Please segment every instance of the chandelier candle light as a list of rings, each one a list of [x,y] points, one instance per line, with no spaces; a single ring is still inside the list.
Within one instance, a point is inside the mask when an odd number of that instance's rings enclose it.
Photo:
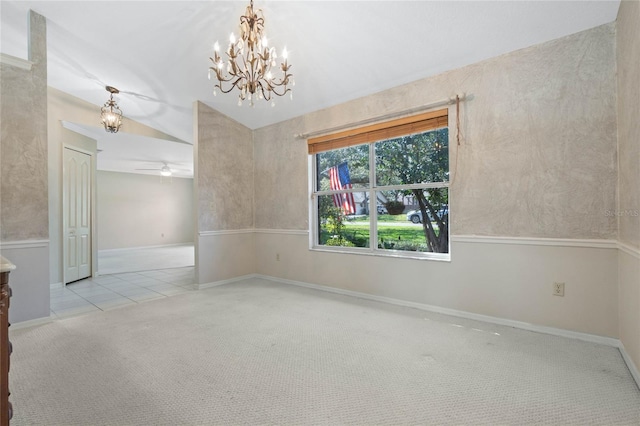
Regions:
[[[106,132],[115,133],[119,131],[121,124],[122,112],[113,97],[114,94],[118,94],[119,90],[115,88],[110,86],[106,86],[105,89],[111,94],[109,99],[104,105],[101,109],[101,121],[104,126]]]
[[[288,54],[286,48],[283,49],[280,67],[281,76],[274,77],[271,70],[276,64],[277,56],[275,47],[269,47],[267,37],[263,34],[265,21],[261,9],[254,11],[252,0],[247,8],[245,14],[240,17],[240,36],[237,40],[233,32],[230,37],[229,45],[226,51],[227,60],[223,61],[220,55],[220,46],[217,41],[214,46],[214,57],[210,58],[212,65],[209,69],[209,80],[213,72],[218,81],[213,91],[214,97],[217,93],[217,89],[224,93],[230,93],[235,87],[240,91],[238,105],[242,106],[242,101],[248,99],[252,107],[255,99],[271,100],[274,107],[273,95],[282,96],[289,92],[292,98],[291,86],[295,85],[292,74],[288,73],[291,66],[287,61]],[[225,88],[226,83],[230,84]]]

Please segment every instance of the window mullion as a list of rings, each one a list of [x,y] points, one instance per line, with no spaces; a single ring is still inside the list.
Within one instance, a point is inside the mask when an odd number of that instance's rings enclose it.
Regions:
[[[330,195],[339,194],[350,193],[367,192],[369,188],[350,188],[352,189],[334,190],[318,191],[312,194],[312,196],[317,197],[317,196]]]
[[[437,188],[445,188],[449,187],[450,183],[448,182],[426,182],[428,183],[423,183],[400,185],[394,185],[377,187],[374,189],[381,191],[397,190],[414,189]]]
[[[318,166],[319,160],[317,155],[314,155],[310,163],[312,171],[312,176],[311,201],[310,199],[311,209],[310,222],[313,232],[310,232],[310,239],[312,247],[320,244],[320,227],[319,225],[320,221],[318,212],[319,210],[318,197],[315,195],[319,187],[318,176]]]
[[[369,248],[374,253],[377,249],[377,243],[378,239],[377,234],[377,211],[376,172],[375,174],[376,166],[375,148],[373,143],[369,143],[369,164],[370,168],[369,173],[369,211],[370,225],[369,236],[370,234]]]
[[[429,183],[423,183],[404,185],[379,186],[372,185],[369,187],[355,187],[350,189],[314,191],[312,196],[330,195],[346,193],[361,192],[368,192],[372,190],[382,191],[412,189],[435,188],[445,188],[450,186],[449,182],[433,182]],[[375,171],[370,170],[370,174],[375,178]],[[377,203],[373,206],[373,207],[377,207]]]

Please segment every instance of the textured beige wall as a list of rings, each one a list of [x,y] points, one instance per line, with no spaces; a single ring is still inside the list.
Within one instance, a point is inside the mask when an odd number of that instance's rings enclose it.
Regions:
[[[30,71],[5,64],[0,64],[0,119],[1,123],[0,150],[0,241],[13,241],[35,239],[47,239],[49,234],[48,223],[47,142],[47,65],[46,42],[46,19],[32,11],[30,15],[29,60],[34,63]]]
[[[193,179],[183,178],[166,178],[159,176],[101,171],[97,171],[97,200],[98,246],[99,250],[185,243],[194,242],[193,203]]]
[[[197,190],[198,231],[236,230],[253,228],[254,207],[253,136],[251,130],[200,102],[196,102],[194,111],[197,119],[197,133],[195,139],[195,183]]]
[[[616,238],[616,220],[604,213],[616,205],[616,174],[615,53],[614,25],[610,24],[501,57],[464,69],[456,84],[475,94],[477,100],[465,105],[465,141],[460,151],[457,179],[453,186],[452,234],[470,234],[545,237],[611,239]]]
[[[306,140],[294,139],[292,135],[299,132],[303,122],[300,118],[262,128],[255,131],[255,170],[256,180],[255,203],[257,209],[255,228],[260,229],[308,229],[308,214],[307,147]]]
[[[619,207],[617,212],[619,220],[619,240],[636,248],[640,249],[640,1],[621,1],[617,24],[618,116],[619,184]]]
[[[254,228],[254,171],[253,132],[240,124],[200,102],[194,102],[194,129],[195,197],[198,233],[195,241],[196,264],[196,279],[199,284],[206,284],[249,274],[255,271],[253,233],[225,233],[224,231],[248,230]]]
[[[618,121],[619,179],[619,204],[618,208],[619,230],[618,238],[623,243],[631,247],[630,252],[621,250],[619,254],[619,292],[620,338],[627,352],[635,364],[636,371],[640,370],[640,64],[640,1],[621,1],[617,22]],[[631,254],[635,248],[635,255]]]
[[[49,316],[49,282],[48,278],[50,245],[47,241],[49,235],[48,222],[47,141],[47,86],[46,19],[33,12],[29,12],[29,59],[33,64],[30,71],[4,64],[0,64],[0,119],[1,123],[0,144],[0,240],[2,253],[18,267],[10,276],[13,293],[9,315],[10,322],[18,322]],[[27,242],[23,240],[45,240]]]
[[[451,191],[451,231],[452,235],[524,236],[533,237],[615,239],[617,219],[605,213],[616,208],[616,128],[615,25],[609,24],[603,26],[405,85],[256,131],[256,204],[261,208],[256,220],[256,228],[307,229],[307,159],[303,141],[294,138],[294,134],[321,130],[419,106],[464,92],[473,94],[474,98],[461,106],[462,139],[457,166],[454,160],[457,150],[456,143],[451,143],[451,170],[455,175]],[[283,208],[283,186],[273,187],[284,179],[276,174],[286,174],[286,197],[294,208]]]

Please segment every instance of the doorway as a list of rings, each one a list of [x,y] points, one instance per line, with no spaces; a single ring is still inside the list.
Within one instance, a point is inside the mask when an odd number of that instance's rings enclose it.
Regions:
[[[76,148],[63,147],[63,230],[64,284],[90,277],[92,272],[92,155]]]

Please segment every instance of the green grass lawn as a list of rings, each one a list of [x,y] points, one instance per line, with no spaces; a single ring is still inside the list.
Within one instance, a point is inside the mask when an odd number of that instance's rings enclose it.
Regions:
[[[422,225],[412,223],[406,220],[406,214],[396,215],[390,215],[386,214],[377,216],[378,224],[378,245],[384,242],[385,248],[393,248],[397,249],[401,246],[396,244],[400,242],[404,245],[418,245],[426,243],[425,237]],[[348,241],[358,247],[368,247],[370,238],[369,226],[370,216],[351,217],[343,222],[344,228],[342,234]],[[331,236],[324,229],[321,236],[321,244],[325,244]],[[437,226],[435,230],[438,233]],[[416,250],[414,249],[406,248],[405,249]]]
[[[396,215],[382,214],[377,217],[378,222],[408,222],[406,218],[406,214],[402,213],[404,214]],[[369,216],[358,216],[353,218],[347,217],[345,223],[350,222],[369,222]]]
[[[421,226],[414,226],[410,227],[402,226],[398,226],[380,225],[378,229],[378,239],[385,242],[392,241],[401,241],[417,243],[425,243],[425,237]],[[353,241],[358,241],[362,240],[367,241],[369,238],[369,228],[362,226],[351,226],[347,223],[345,223],[345,228],[344,235]]]

